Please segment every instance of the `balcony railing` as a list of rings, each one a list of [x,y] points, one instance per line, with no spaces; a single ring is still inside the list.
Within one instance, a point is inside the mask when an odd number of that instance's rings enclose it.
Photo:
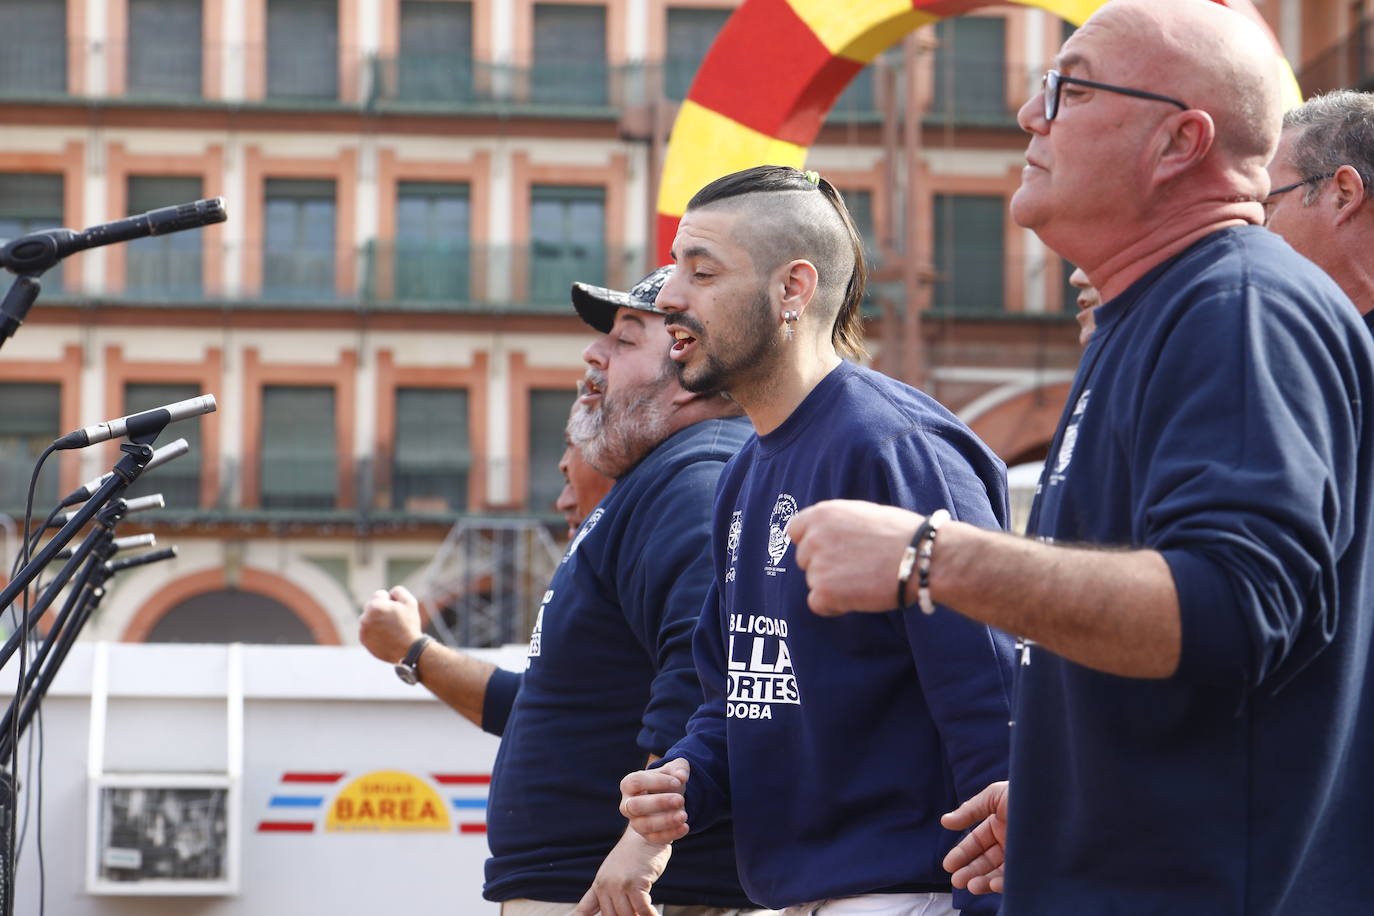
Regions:
[[[57,291],[45,276],[45,297],[170,305],[231,304],[313,307],[368,307],[447,311],[548,312],[567,307],[571,282],[578,281],[626,289],[648,272],[648,252],[643,247],[614,247],[592,244],[471,245],[373,240],[358,248],[284,248],[256,243],[232,243],[179,250],[132,246],[108,249],[104,278],[87,271],[82,290]]]
[[[495,502],[487,496],[487,483],[495,478],[506,481],[512,492],[557,493],[563,482],[555,464],[530,468],[528,462],[505,459],[477,459],[457,453],[450,460],[419,465],[394,462],[380,446],[377,456],[356,457],[351,478],[342,482],[335,454],[271,458],[267,446],[259,460],[260,492],[255,505],[247,505],[242,490],[242,467],[237,459],[224,459],[215,471],[221,489],[210,502],[203,500],[197,475],[165,476],[171,468],[156,470],[138,481],[129,495],[161,493],[167,502],[165,508],[137,516],[142,521],[182,524],[250,521],[334,524],[395,524],[446,522],[467,515],[534,517],[552,522],[561,518],[552,505],[553,497],[528,497],[520,504],[508,498]],[[35,511],[40,517],[52,508],[59,494],[55,468],[35,497]],[[0,487],[0,512],[22,518],[23,492],[9,495]],[[33,461],[19,461],[0,453],[0,473],[22,470],[25,484]],[[544,431],[548,437],[561,440],[562,428]]]
[[[366,55],[355,48],[332,47],[279,49],[274,44],[208,43],[197,45],[77,41],[47,42],[18,37],[0,38],[0,100],[47,101],[57,98],[89,100],[94,96],[154,104],[247,104],[443,114],[487,114],[577,118],[612,117],[658,98],[677,103],[685,96],[699,67],[695,58],[632,62],[614,66],[598,61],[537,62],[531,66],[476,60],[463,53],[417,53],[389,56]],[[926,64],[926,79],[936,82],[924,119],[959,125],[1014,126],[1015,97],[1034,88],[1024,66],[994,59],[981,66],[942,67],[937,59],[935,71]],[[829,113],[831,123],[877,123],[891,111],[905,108],[899,59],[881,57],[858,74]],[[244,86],[247,96],[207,98],[208,86]],[[898,97],[888,102],[884,86],[897,85]],[[884,77],[885,70],[898,70],[895,81]]]
[[[531,67],[476,61],[458,54],[417,54],[398,57],[372,57],[369,68],[368,104],[372,107],[429,110],[469,110],[508,113],[524,110],[553,115],[600,114],[643,103],[649,96],[644,65],[613,66],[597,61],[550,63],[537,63]]]
[[[597,245],[561,246],[534,244],[527,246],[470,246],[384,241],[373,241],[364,248],[360,295],[369,303],[388,303],[475,310],[508,310],[513,308],[560,309],[568,305],[570,283],[577,281],[628,289],[647,272],[647,252],[641,248],[612,248]]]
[[[357,249],[264,251],[261,244],[230,243],[211,250],[208,262],[204,252],[107,248],[106,274],[125,280],[105,282],[87,270],[83,290],[57,294],[45,288],[45,297],[145,306],[276,308],[289,309],[364,309],[384,311],[519,314],[570,314],[569,287],[574,280],[626,290],[650,269],[648,250],[638,247],[524,245],[520,246],[471,245],[373,240]],[[945,251],[942,264],[922,272],[933,311],[972,317],[1031,315],[1041,309],[1028,303],[1045,300],[1044,311],[1072,310],[1073,296],[1048,286],[1045,270],[1055,270],[1053,283],[1060,283],[1058,259],[1010,258],[994,246],[976,245]],[[886,264],[879,249],[869,245],[870,288],[866,310],[874,311],[880,290],[889,300],[900,285],[900,264]]]
[[[201,250],[174,250],[161,246],[142,247],[131,245],[123,250],[126,261],[126,278],[123,292],[132,297],[155,300],[173,300],[199,297],[204,287],[204,256]]]
[[[339,470],[342,459],[331,451],[283,450],[264,440],[261,455],[251,460],[259,472],[259,495],[251,506],[244,493],[243,461],[236,457],[222,458],[213,468],[206,464],[202,447],[194,447],[190,456],[140,477],[126,495],[163,494],[166,508],[137,515],[139,524],[203,525],[247,523],[394,527],[415,524],[447,524],[462,516],[497,516],[534,518],[549,522],[553,531],[563,531],[561,515],[551,505],[563,482],[554,462],[477,457],[457,448],[439,460],[414,461],[408,453],[397,460],[390,443],[379,443],[374,454],[354,456],[352,473],[345,479]],[[0,514],[22,520],[25,494],[34,459],[0,443]],[[39,519],[54,507],[59,496],[59,464],[54,458],[47,463],[35,495],[34,512]],[[540,432],[545,441],[562,441],[562,424]],[[218,480],[218,492],[208,493],[202,486],[202,473]],[[492,482],[507,495],[496,499],[488,491]],[[175,437],[170,427],[159,444]],[[527,493],[523,500],[512,494]]]

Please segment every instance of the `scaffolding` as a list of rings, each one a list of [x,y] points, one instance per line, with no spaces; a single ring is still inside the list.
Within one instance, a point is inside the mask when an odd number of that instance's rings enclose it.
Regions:
[[[466,518],[456,522],[431,561],[403,583],[416,596],[429,620],[428,629],[444,644],[456,647],[494,647],[527,640],[548,582],[563,553],[544,523],[534,519]]]

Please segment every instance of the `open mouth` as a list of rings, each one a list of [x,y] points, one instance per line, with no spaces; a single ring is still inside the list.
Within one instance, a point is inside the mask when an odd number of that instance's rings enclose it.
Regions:
[[[668,329],[673,342],[670,348],[670,355],[675,359],[682,359],[696,342],[696,338],[687,330],[678,324]]]
[[[604,394],[604,389],[600,380],[588,375],[582,380],[579,402],[588,406],[598,402]]]

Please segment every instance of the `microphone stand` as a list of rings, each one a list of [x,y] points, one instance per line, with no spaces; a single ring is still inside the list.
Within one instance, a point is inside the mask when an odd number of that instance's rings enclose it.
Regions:
[[[171,558],[177,554],[175,548],[168,548],[124,560],[110,561],[115,549],[112,536],[100,549],[88,558],[68,600],[35,662],[34,670],[42,669],[18,714],[18,735],[23,736],[78,635],[99,606],[105,594],[104,585],[114,574],[123,569]],[[10,830],[15,813],[15,781],[8,769],[0,768],[0,912],[11,916],[13,909],[12,864],[17,851],[11,847]],[[15,710],[12,702],[3,719],[3,733],[0,737],[0,761],[10,759],[14,748],[10,735]],[[51,651],[51,663],[42,664]]]
[[[35,660],[33,686],[26,694],[24,705],[18,713],[18,735],[22,737],[72,646],[106,594],[104,585],[119,570],[175,557],[175,550],[170,548],[122,561],[110,561],[115,549],[111,542],[90,558],[82,572],[81,578]],[[12,705],[0,722],[0,761],[13,752],[11,729],[15,713]],[[43,664],[51,652],[51,664]]]
[[[0,610],[8,608],[42,572],[48,562],[107,504],[135,480],[152,457],[153,451],[149,444],[161,432],[161,428],[139,435],[138,440],[121,444],[122,458],[115,464],[114,472],[59,531],[0,593]],[[15,789],[17,774],[7,771],[7,760],[0,760],[0,887],[0,915],[9,916],[13,913],[16,852],[15,844],[16,811],[15,806]],[[17,648],[38,618],[25,617],[11,640]],[[17,680],[15,692],[9,704],[8,719],[21,699],[23,684]],[[68,564],[58,576],[64,583],[80,564],[80,560]],[[96,543],[89,539],[90,547],[85,548],[87,556]]]
[[[22,641],[23,636],[33,629],[71,577],[79,569],[83,570],[73,591],[74,595],[84,583],[87,572],[82,566],[105,535],[105,528],[90,531],[77,549],[50,583],[14,633],[10,635],[0,652],[0,667],[7,663]]]
[[[91,497],[47,543],[0,593],[0,609],[8,608],[41,573],[44,568],[101,509],[137,478],[152,456],[153,451],[149,444],[162,431],[158,429],[136,438],[142,441],[122,443],[120,447],[124,455],[114,466],[114,475],[104,482]],[[36,618],[24,622],[18,631],[21,635],[36,622]],[[8,658],[7,654],[0,662],[0,668]]]
[[[35,232],[0,247],[0,266],[18,275],[0,302],[0,347],[18,331],[41,292],[40,276],[67,255],[88,248],[222,222],[227,218],[222,197],[158,210],[76,232],[64,229]],[[124,454],[109,477],[0,593],[0,613],[11,607],[50,562],[92,518],[139,476],[154,455],[150,445],[172,419],[169,415],[164,421],[152,423],[119,447]],[[40,694],[28,697],[20,713],[23,731],[76,636],[103,596],[103,585],[113,571],[107,556],[86,565],[74,591],[75,603],[70,598],[61,613],[75,624],[64,628],[60,617],[43,648],[39,663],[56,647],[51,664],[45,666],[37,683]],[[15,818],[15,777],[0,758],[0,916],[10,916],[14,908]],[[0,660],[1,669],[67,581],[95,550],[98,541],[89,536],[45,593],[37,608],[25,617]],[[18,682],[3,722],[13,724],[15,711],[26,685]],[[0,745],[12,751],[15,745],[7,732]],[[118,516],[107,524],[102,520],[102,528],[111,529]],[[32,686],[33,678],[26,674],[23,680]],[[26,554],[29,532],[23,533]]]
[[[89,533],[31,611],[25,622],[25,627],[13,634],[0,654],[0,666],[9,658],[22,640],[23,635],[35,625],[77,568],[80,572],[59,615],[25,674],[25,681],[17,688],[16,695],[32,701],[31,689],[46,674],[49,683],[62,660],[57,658],[50,673],[42,668],[93,582],[103,585],[108,575],[101,572],[118,549],[114,539],[114,528],[125,510],[125,500],[115,501],[99,514],[97,527]],[[6,759],[17,737],[10,732],[17,711],[13,701],[0,721],[0,761]]]
[[[222,198],[213,198],[149,211],[143,214],[91,227],[79,232],[69,229],[39,230],[11,241],[0,248],[0,267],[19,275],[0,305],[0,346],[17,331],[37,297],[42,285],[37,278],[64,258],[77,252],[114,243],[201,227],[226,221],[228,215]]]

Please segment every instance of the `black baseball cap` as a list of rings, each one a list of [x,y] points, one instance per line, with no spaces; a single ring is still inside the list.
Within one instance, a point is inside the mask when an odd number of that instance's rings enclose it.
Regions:
[[[656,269],[628,291],[624,292],[574,281],[571,288],[572,303],[580,317],[589,325],[602,334],[609,333],[614,325],[615,314],[619,308],[631,308],[661,315],[668,314],[655,306],[655,302],[662,287],[675,266],[670,264]]]

